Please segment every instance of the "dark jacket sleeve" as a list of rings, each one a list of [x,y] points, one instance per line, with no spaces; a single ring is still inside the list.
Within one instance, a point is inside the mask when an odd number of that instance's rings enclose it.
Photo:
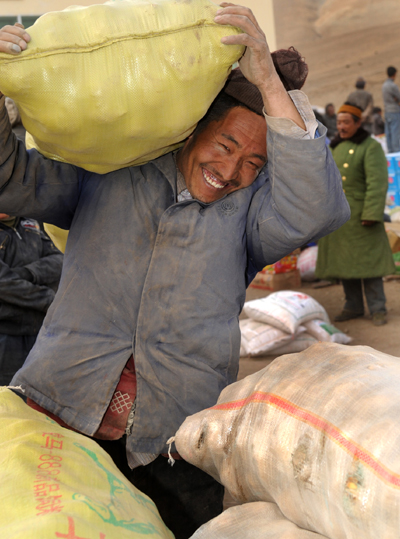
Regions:
[[[46,312],[54,298],[55,293],[51,288],[34,284],[21,278],[4,262],[0,260],[0,302],[5,302],[20,307],[24,307],[44,312]]]
[[[57,249],[49,238],[42,232],[41,233],[42,249],[41,258],[25,266],[32,274],[34,278],[34,284],[45,285],[58,282],[60,280],[63,261],[63,254]]]
[[[334,231],[346,222],[350,216],[350,209],[342,188],[342,181],[339,171],[325,142],[326,128],[319,124],[320,137],[312,140],[291,138],[269,129],[267,140],[269,181],[258,190],[252,202],[248,217],[247,232],[250,273],[262,269],[265,265],[273,263],[304,244],[318,239]]]
[[[80,184],[85,171],[75,166],[47,159],[35,150],[26,150],[24,144],[16,138],[12,131],[5,107],[5,99],[3,95],[0,99],[0,212],[15,216],[27,215],[32,218],[55,225],[68,230],[71,223],[78,200]]]

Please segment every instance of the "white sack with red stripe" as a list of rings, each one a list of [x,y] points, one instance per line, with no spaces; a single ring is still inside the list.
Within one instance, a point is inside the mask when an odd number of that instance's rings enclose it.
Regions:
[[[190,539],[326,539],[322,535],[301,529],[284,517],[276,504],[265,502],[254,502],[232,507],[223,512],[222,514],[203,525],[192,535]]]
[[[207,472],[223,484],[238,502],[273,501],[278,505],[284,516],[302,528],[316,532],[332,539],[400,539],[400,359],[362,346],[351,347],[332,343],[317,343],[300,353],[279,357],[264,369],[224,389],[216,406],[188,417],[176,434],[176,448],[183,458]]]

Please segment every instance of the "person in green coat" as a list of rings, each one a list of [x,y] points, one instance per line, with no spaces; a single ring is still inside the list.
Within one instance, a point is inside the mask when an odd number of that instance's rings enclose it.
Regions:
[[[363,290],[374,325],[382,325],[386,323],[386,300],[383,287],[383,276],[394,273],[395,269],[390,247],[383,223],[383,216],[388,184],[388,173],[385,155],[380,144],[376,141],[361,127],[362,119],[362,110],[356,106],[347,102],[338,110],[337,121],[338,135],[332,140],[330,145],[334,159],[342,176],[343,188],[351,209],[351,219],[336,231],[323,238],[319,242],[316,276],[321,279],[341,279],[346,299],[343,311],[334,320],[338,322],[364,316]]]

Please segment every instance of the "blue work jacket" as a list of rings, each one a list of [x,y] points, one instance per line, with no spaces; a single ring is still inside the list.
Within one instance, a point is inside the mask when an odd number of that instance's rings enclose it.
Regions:
[[[130,355],[134,355],[137,377],[136,412],[132,431],[127,440],[127,452],[166,452],[166,443],[187,416],[215,404],[222,388],[236,380],[239,360],[240,336],[238,320],[245,298],[246,289],[256,272],[307,242],[332,232],[349,218],[349,208],[341,186],[341,177],[323,137],[312,140],[299,140],[268,130],[268,164],[252,185],[210,204],[192,200],[176,203],[176,167],[171,153],[141,166],[126,168],[104,175],[91,173],[71,165],[46,159],[34,150],[27,152],[12,134],[4,113],[0,117],[0,211],[16,215],[23,214],[70,230],[59,289],[46,317],[36,343],[23,367],[13,379],[12,386],[22,386],[26,395],[76,429],[88,435],[95,433],[110,402],[122,371]]]

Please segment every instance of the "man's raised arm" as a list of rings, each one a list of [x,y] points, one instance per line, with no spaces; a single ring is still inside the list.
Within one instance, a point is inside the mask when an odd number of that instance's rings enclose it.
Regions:
[[[253,199],[248,216],[247,230],[250,278],[267,264],[273,263],[303,244],[332,232],[346,222],[350,216],[349,207],[342,188],[341,176],[325,143],[326,128],[318,124],[305,94],[297,89],[288,93],[277,73],[266,39],[253,14],[248,8],[223,3],[215,19],[219,24],[229,24],[242,28],[243,34],[222,38],[224,44],[241,44],[246,46],[246,51],[239,63],[243,75],[258,88],[262,96],[267,124],[268,172],[270,180],[258,190]]]
[[[45,158],[35,150],[27,152],[23,143],[16,138],[12,132],[5,104],[5,97],[0,93],[0,211],[15,216],[24,215],[65,228],[69,228],[78,199],[80,178],[84,171],[80,171],[77,167]],[[0,52],[16,55],[27,48],[30,38],[21,25],[3,27],[0,31]]]
[[[265,36],[251,10],[245,7],[235,5],[228,3],[223,3],[215,18],[216,22],[241,28],[244,33],[221,38],[223,43],[229,45],[238,44],[246,46],[246,51],[239,63],[243,75],[259,89],[263,99],[266,115],[273,117],[286,118],[291,120],[304,130],[306,129],[303,119],[294,105],[275,69],[274,65]]]

